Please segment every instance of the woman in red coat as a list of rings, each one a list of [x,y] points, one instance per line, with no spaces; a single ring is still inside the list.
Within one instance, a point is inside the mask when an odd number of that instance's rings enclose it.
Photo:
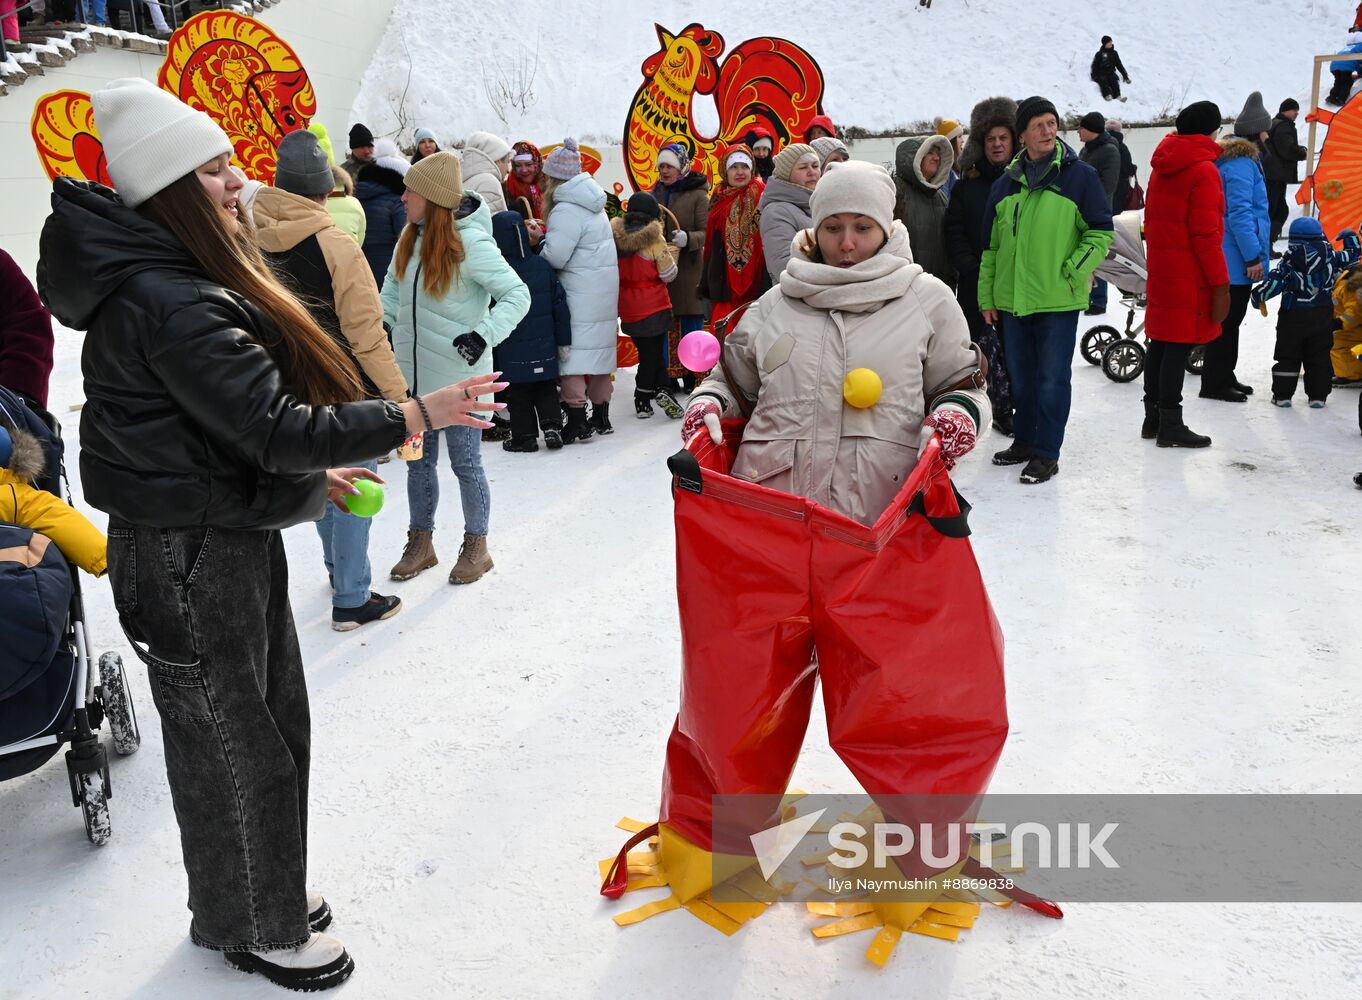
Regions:
[[[1214,103],[1203,101],[1186,106],[1176,118],[1176,131],[1163,139],[1153,155],[1144,221],[1148,265],[1146,331],[1150,343],[1145,366],[1143,439],[1156,438],[1159,447],[1207,447],[1211,438],[1191,432],[1182,421],[1182,392],[1186,361],[1193,346],[1215,340],[1229,308],[1229,277],[1222,249],[1224,196],[1216,161],[1221,151],[1215,139],[1221,124],[1221,112]]]

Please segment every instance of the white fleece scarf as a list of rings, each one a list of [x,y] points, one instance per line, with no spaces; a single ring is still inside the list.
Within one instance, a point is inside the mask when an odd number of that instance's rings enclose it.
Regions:
[[[876,255],[858,264],[845,268],[811,261],[802,250],[803,234],[796,237],[792,256],[780,279],[780,290],[786,298],[800,299],[813,308],[861,313],[875,311],[886,302],[902,296],[923,269],[913,262],[907,233],[902,223],[895,220],[886,243]]]

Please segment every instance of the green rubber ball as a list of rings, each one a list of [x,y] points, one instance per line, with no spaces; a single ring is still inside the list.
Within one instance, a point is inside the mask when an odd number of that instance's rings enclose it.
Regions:
[[[370,518],[376,515],[382,509],[384,502],[384,491],[378,483],[365,479],[356,479],[353,486],[361,492],[357,495],[348,493],[344,497],[344,503],[351,514],[359,517]]]

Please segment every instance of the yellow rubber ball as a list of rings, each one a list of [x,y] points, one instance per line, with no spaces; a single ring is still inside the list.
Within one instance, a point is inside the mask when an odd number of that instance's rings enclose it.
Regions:
[[[849,405],[862,409],[871,407],[879,401],[883,390],[882,380],[876,372],[867,368],[857,368],[847,373],[844,379],[844,398]]]

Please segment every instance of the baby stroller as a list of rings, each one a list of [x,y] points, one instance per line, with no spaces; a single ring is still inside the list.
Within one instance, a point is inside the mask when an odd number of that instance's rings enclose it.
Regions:
[[[140,735],[121,657],[109,651],[98,658],[98,684],[94,683],[78,571],[56,548],[30,529],[0,521],[0,691],[0,782],[26,774],[46,763],[65,743],[70,746],[65,755],[73,804],[81,808],[89,841],[98,847],[112,834],[107,803],[112,791],[105,749],[97,732],[107,720],[117,754],[129,755],[140,747]],[[46,456],[44,476],[34,485],[71,502],[62,456],[63,446],[58,423],[49,413],[32,408],[8,389],[0,388],[0,409],[9,425],[28,431],[40,442]]]
[[[1108,324],[1095,325],[1084,333],[1080,342],[1080,353],[1088,363],[1100,366],[1109,379],[1121,383],[1131,382],[1143,373],[1147,351],[1138,338],[1144,331],[1143,319],[1136,325],[1136,312],[1145,307],[1147,274],[1141,216],[1137,210],[1118,214],[1113,220],[1113,239],[1104,261],[1097,267],[1096,276],[1115,286],[1122,294],[1121,301],[1128,311],[1124,332]],[[1204,364],[1204,346],[1193,347],[1186,363],[1187,372],[1200,375]]]

